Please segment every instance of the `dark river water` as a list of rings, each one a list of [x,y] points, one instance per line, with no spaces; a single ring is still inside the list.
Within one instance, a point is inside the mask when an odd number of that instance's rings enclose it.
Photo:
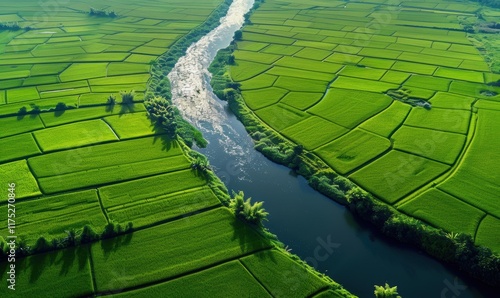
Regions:
[[[271,162],[253,148],[253,143],[242,125],[228,109],[225,103],[216,98],[209,85],[210,75],[207,69],[218,50],[228,46],[235,31],[241,27],[244,15],[253,4],[253,0],[235,0],[226,17],[222,19],[220,26],[189,48],[185,56],[181,58],[169,76],[172,83],[173,102],[185,117],[199,128],[210,143],[206,149],[196,149],[208,157],[216,173],[231,191],[243,190],[246,195],[263,202],[266,209],[270,214],[265,226],[295,253],[319,271],[326,274],[353,293],[361,297],[373,297],[374,284],[382,285],[387,282],[392,286],[397,285],[401,297],[457,297],[461,298],[478,297],[496,297],[496,291],[460,275],[424,254],[386,238],[353,217],[347,209],[310,188],[304,178],[295,176],[289,169]]]

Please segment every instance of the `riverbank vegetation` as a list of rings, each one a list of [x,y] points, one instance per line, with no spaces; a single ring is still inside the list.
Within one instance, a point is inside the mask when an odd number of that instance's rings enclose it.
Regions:
[[[486,80],[495,76],[460,24],[460,17],[473,17],[479,6],[469,3],[425,3],[396,6],[388,4],[358,3],[303,3],[300,8],[282,9],[286,2],[268,0],[251,15],[238,40],[220,54],[210,69],[214,75],[212,84],[217,95],[226,100],[254,139],[256,149],[275,161],[288,166],[307,178],[313,187],[351,208],[354,213],[371,222],[387,235],[411,244],[489,284],[498,285],[500,269],[498,235],[494,230],[500,221],[498,215],[498,167],[493,148],[498,131],[484,127],[498,127],[498,90]],[[429,107],[406,104],[386,94],[390,90],[404,90],[406,96],[429,102]],[[471,167],[480,157],[483,161],[480,173]]]
[[[158,290],[179,291],[188,296],[197,296],[201,290],[207,291],[206,281],[216,279],[224,282],[218,290],[230,293],[242,288],[258,296],[274,295],[287,290],[288,276],[272,276],[267,272],[277,270],[294,272],[303,284],[296,288],[307,297],[329,291],[343,297],[353,297],[336,283],[315,271],[282,249],[277,241],[258,225],[251,225],[237,217],[229,207],[229,195],[226,188],[205,163],[206,159],[185,145],[195,142],[203,146],[201,134],[183,120],[170,103],[167,73],[189,44],[217,25],[220,17],[227,12],[229,1],[198,1],[184,2],[169,0],[162,3],[110,1],[119,14],[113,17],[92,17],[80,12],[101,3],[94,1],[57,6],[42,22],[32,11],[44,2],[27,1],[14,5],[0,4],[0,22],[19,22],[19,26],[34,25],[37,30],[0,31],[0,148],[0,183],[16,183],[16,294],[23,297],[51,296],[60,297],[101,296],[120,293],[125,296],[158,295]],[[7,280],[9,263],[6,256],[12,252],[4,237],[10,232],[5,225],[0,230],[0,278]],[[264,215],[262,208],[250,208],[248,215]],[[0,296],[7,296],[9,288],[1,287]],[[192,287],[192,279],[200,280],[199,287]],[[227,274],[239,277],[228,283]],[[7,223],[7,211],[0,218]],[[7,210],[7,200],[0,203]]]

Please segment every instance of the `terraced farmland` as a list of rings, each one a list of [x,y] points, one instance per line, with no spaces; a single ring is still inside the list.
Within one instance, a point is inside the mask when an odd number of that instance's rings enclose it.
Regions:
[[[500,88],[491,83],[494,76],[483,57],[468,38],[460,22],[464,18],[474,19],[479,6],[471,2],[432,1],[406,2],[376,1],[322,1],[268,0],[253,13],[234,49],[235,63],[229,67],[231,79],[241,84],[241,93],[246,104],[260,120],[283,136],[317,155],[336,172],[346,176],[382,201],[405,213],[444,230],[469,234],[475,242],[498,252],[499,227],[500,156],[495,144],[499,137],[499,116]]]
[[[192,167],[192,153],[179,137],[170,137],[149,119],[143,102],[151,76],[151,65],[180,39],[205,23],[214,11],[227,8],[222,1],[190,1],[166,0],[157,2],[145,1],[134,2],[114,1],[78,1],[48,7],[45,1],[24,1],[17,3],[0,2],[0,23],[16,21],[23,30],[0,30],[0,184],[16,183],[16,235],[18,239],[18,254],[35,247],[37,254],[17,259],[17,286],[15,294],[21,297],[83,297],[101,295],[149,296],[182,293],[205,294],[207,290],[234,294],[244,288],[250,296],[268,296],[282,290],[282,277],[273,277],[268,274],[279,269],[301,272],[301,293],[305,296],[326,292],[351,297],[334,282],[294,260],[259,230],[240,220],[224,204],[228,199],[227,190],[213,174],[203,174]],[[90,6],[116,12],[116,16],[90,16]],[[0,267],[2,281],[7,279],[9,263],[2,259]],[[135,90],[132,101],[119,93]],[[9,288],[1,286],[0,296],[8,298]],[[7,225],[2,225],[0,232],[3,237],[10,234]],[[1,222],[7,222],[7,212],[0,214]],[[6,252],[4,238],[0,237],[0,247]],[[8,203],[5,199],[0,204],[6,210]]]

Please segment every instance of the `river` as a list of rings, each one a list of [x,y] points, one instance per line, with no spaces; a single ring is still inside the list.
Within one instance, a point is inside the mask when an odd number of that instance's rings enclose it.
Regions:
[[[169,75],[172,86],[173,102],[179,109],[184,117],[198,127],[210,143],[206,149],[196,149],[207,156],[216,173],[230,190],[243,190],[247,196],[263,202],[266,209],[270,214],[265,226],[296,254],[320,271],[328,275],[353,293],[361,297],[373,297],[374,284],[382,285],[387,282],[392,286],[397,285],[400,295],[405,298],[414,297],[494,297],[495,291],[457,273],[424,254],[386,238],[353,217],[347,209],[310,188],[303,177],[297,177],[287,168],[271,162],[253,148],[253,143],[242,125],[223,102],[214,95],[209,83],[211,76],[207,69],[219,49],[227,47],[231,41],[234,33],[244,22],[243,15],[253,6],[253,0],[235,0],[219,26],[190,47]]]

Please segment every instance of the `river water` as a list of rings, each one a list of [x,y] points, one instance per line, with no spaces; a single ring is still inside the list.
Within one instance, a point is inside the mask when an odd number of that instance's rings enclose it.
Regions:
[[[253,143],[244,128],[223,102],[214,95],[209,83],[211,76],[207,69],[219,49],[227,47],[231,41],[234,33],[244,22],[243,15],[253,6],[253,0],[234,0],[226,17],[221,19],[221,25],[209,33],[188,49],[186,55],[179,60],[169,76],[172,86],[173,101],[184,117],[198,127],[210,143],[206,149],[196,149],[208,157],[216,173],[231,191],[243,190],[245,195],[264,202],[265,209],[270,213],[266,227],[287,245],[289,249],[320,271],[330,276],[354,294],[363,297],[373,297],[374,284],[382,285],[387,282],[392,286],[397,284],[400,295],[405,298],[412,297],[495,297],[495,291],[448,269],[433,259],[413,249],[391,241],[356,219],[345,208],[310,188],[304,178],[295,176],[289,169],[271,162],[253,148]]]

